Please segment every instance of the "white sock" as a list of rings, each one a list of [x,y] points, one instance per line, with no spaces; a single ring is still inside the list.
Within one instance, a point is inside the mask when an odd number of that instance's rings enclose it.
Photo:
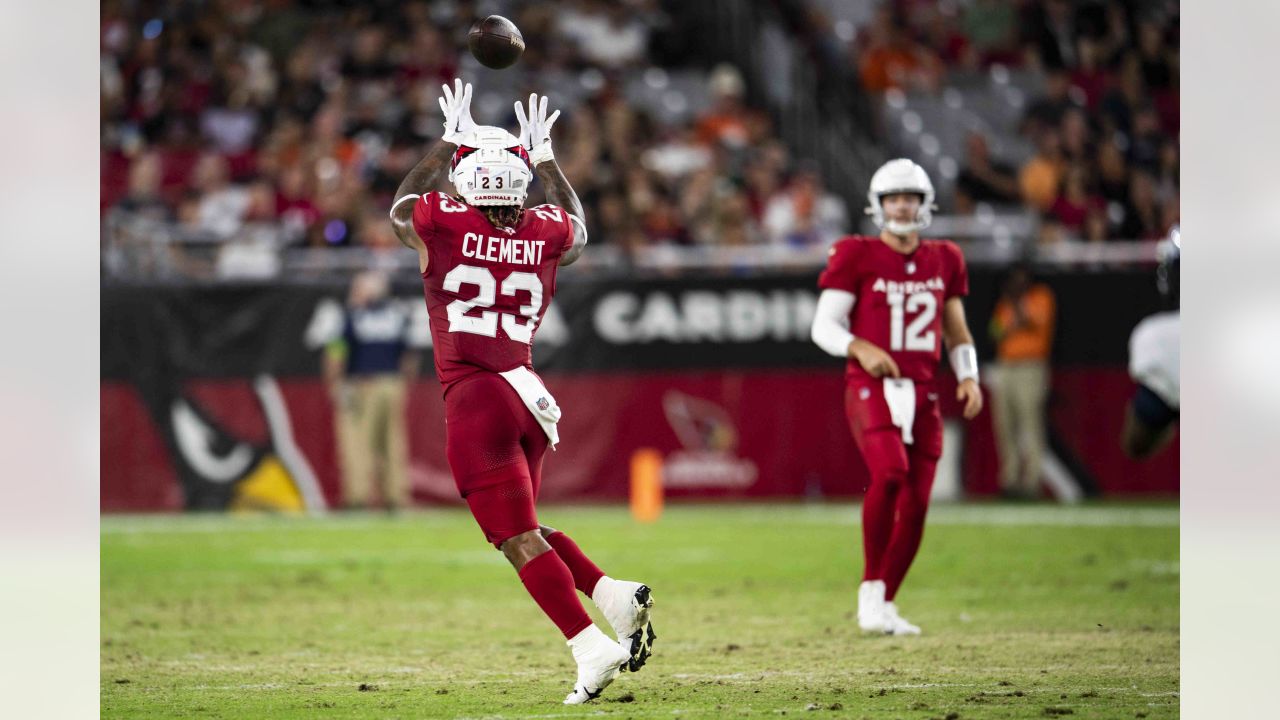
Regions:
[[[601,577],[593,590],[591,597],[592,600],[599,608],[600,604],[600,598],[611,592],[615,580],[606,575]]]
[[[579,653],[587,650],[593,646],[602,642],[615,645],[614,641],[610,640],[596,625],[592,624],[567,641],[567,644],[574,652],[576,658]]]

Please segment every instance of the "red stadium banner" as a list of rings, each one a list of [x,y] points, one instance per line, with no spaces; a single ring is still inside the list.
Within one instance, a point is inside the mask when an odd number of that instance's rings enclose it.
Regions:
[[[811,345],[807,330],[816,296],[812,276],[563,283],[535,344],[535,362],[563,410],[560,448],[546,460],[543,494],[545,500],[624,502],[628,495],[628,470],[633,453],[651,447],[663,455],[663,481],[670,498],[808,498],[857,496],[865,485],[866,471],[849,435],[842,410],[842,366]],[[302,509],[337,506],[340,492],[333,407],[319,375],[320,350],[308,337],[338,306],[343,286],[109,287],[102,292],[102,511]],[[1177,443],[1154,460],[1137,464],[1122,455],[1118,441],[1125,404],[1134,390],[1124,368],[1128,333],[1158,303],[1146,272],[1052,277],[1061,310],[1049,411],[1055,451],[1077,476],[1105,496],[1178,493]],[[439,386],[429,372],[409,394],[410,476],[415,500],[426,503],[458,502],[444,452],[443,404]],[[964,426],[961,469],[964,493],[978,496],[995,493],[998,468],[989,411]],[[995,276],[977,271],[968,305],[971,326],[981,328],[994,301]],[[423,302],[409,285],[396,298],[417,313]],[[950,387],[941,392],[944,416],[959,418]]]

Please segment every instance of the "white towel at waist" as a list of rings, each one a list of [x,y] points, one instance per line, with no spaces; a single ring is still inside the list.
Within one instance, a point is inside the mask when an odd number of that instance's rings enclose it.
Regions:
[[[551,448],[554,450],[559,441],[557,425],[562,413],[556,401],[536,375],[524,366],[499,374],[511,385],[547,435]]]
[[[914,384],[910,379],[898,379],[886,377],[884,381],[884,394],[893,424],[901,429],[903,442],[908,445],[913,443],[912,429],[916,407],[916,400]]]

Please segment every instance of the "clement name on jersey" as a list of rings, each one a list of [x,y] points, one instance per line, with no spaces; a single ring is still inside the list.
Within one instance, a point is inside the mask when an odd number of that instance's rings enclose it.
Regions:
[[[430,261],[422,276],[429,314],[437,376],[447,392],[454,383],[477,372],[503,372],[522,366],[532,369],[531,346],[535,332],[554,293],[558,261],[574,242],[573,226],[565,210],[554,205],[541,205],[524,211],[516,228],[495,228],[480,211],[445,194],[433,191],[422,195],[413,208],[413,226],[429,252]]]
[[[853,293],[855,300],[849,316],[849,331],[888,352],[900,370],[902,377],[927,385],[933,382],[942,350],[942,321],[944,305],[949,298],[968,295],[967,269],[960,249],[948,240],[922,239],[916,249],[907,255],[896,252],[878,237],[850,236],[840,240],[832,247],[827,265],[817,281],[821,289],[835,289]],[[851,380],[873,380],[856,359],[848,359],[845,375]]]

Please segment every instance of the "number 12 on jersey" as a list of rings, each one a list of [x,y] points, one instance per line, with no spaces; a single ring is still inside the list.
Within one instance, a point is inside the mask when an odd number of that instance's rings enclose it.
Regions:
[[[499,319],[501,315],[502,328],[509,338],[518,342],[530,343],[542,303],[543,287],[538,275],[526,272],[512,272],[501,283],[500,294],[514,297],[519,290],[527,290],[530,294],[530,303],[518,308],[520,316],[528,320],[522,323],[513,315],[497,311],[485,310],[478,316],[467,315],[473,308],[491,308],[496,302],[497,281],[489,269],[463,264],[452,269],[444,278],[443,287],[447,292],[457,293],[464,284],[477,286],[478,294],[469,300],[456,299],[446,307],[449,323],[449,332],[463,332],[496,338]]]
[[[891,326],[890,351],[934,351],[936,346],[936,334],[928,329],[936,315],[936,296],[928,291],[908,295],[898,294],[890,294],[886,296],[890,309],[890,322]],[[904,327],[905,317],[908,313],[914,315],[909,324]]]

